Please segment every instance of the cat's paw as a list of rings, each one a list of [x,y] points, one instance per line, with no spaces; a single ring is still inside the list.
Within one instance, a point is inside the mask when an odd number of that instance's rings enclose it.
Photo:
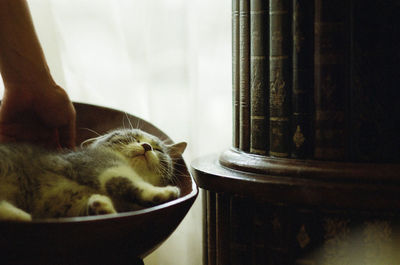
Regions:
[[[32,220],[32,219],[31,215],[20,209],[5,201],[0,201],[0,220],[7,221],[18,221],[27,222]]]
[[[178,187],[172,186],[168,186],[164,187],[153,187],[149,189],[143,190],[141,196],[143,201],[149,203],[156,204],[160,204],[169,201],[173,200],[179,197],[180,193],[180,189]]]
[[[94,194],[89,198],[87,208],[88,206],[88,214],[91,215],[97,215],[110,214],[117,213],[110,198],[106,196],[98,194]]]

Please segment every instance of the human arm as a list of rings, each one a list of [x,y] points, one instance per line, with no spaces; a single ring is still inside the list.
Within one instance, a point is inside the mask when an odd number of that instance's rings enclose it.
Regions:
[[[0,69],[5,88],[4,95],[0,109],[0,142],[11,141],[25,141],[37,143],[49,147],[62,147],[73,148],[75,144],[75,110],[66,92],[53,80],[42,49],[34,29],[32,20],[26,0],[0,0]]]

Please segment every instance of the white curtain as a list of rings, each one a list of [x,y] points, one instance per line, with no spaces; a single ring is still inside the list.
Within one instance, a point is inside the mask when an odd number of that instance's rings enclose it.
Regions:
[[[72,100],[112,107],[146,119],[161,129],[176,141],[186,140],[189,144],[184,156],[188,165],[194,158],[221,151],[231,146],[231,0],[225,0],[36,0],[28,0],[38,34],[55,80],[66,89]],[[201,201],[199,197],[194,206],[176,231],[163,245],[144,260],[145,264],[198,265],[202,264],[202,224]]]

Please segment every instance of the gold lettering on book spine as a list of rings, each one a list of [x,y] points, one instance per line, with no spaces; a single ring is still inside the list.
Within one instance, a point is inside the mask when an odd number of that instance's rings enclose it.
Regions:
[[[305,138],[302,132],[301,133],[301,129],[299,125],[297,125],[296,131],[293,137],[293,140],[297,149],[298,149],[304,144],[305,140]]]
[[[279,128],[272,128],[272,135],[276,137],[273,137],[273,140],[272,145],[274,149],[277,149],[279,147],[280,143],[279,139],[282,138],[282,134],[283,135]]]
[[[309,244],[311,240],[306,230],[305,225],[302,225],[298,233],[296,238],[298,242],[300,247],[303,248],[304,248]]]
[[[282,32],[280,31],[275,31],[273,32],[271,37],[272,41],[282,42],[283,40]]]
[[[279,70],[275,72],[275,79],[270,83],[271,99],[271,104],[274,106],[281,107],[283,104],[285,100],[286,95],[285,86],[286,85],[285,81],[281,78]]]

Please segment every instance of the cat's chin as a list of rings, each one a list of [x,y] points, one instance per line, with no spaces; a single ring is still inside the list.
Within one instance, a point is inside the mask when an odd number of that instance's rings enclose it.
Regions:
[[[144,180],[149,182],[154,185],[159,186],[161,185],[160,181],[161,177],[157,174],[159,165],[159,160],[157,156],[151,152],[147,152],[143,155],[139,155],[134,157],[131,161],[131,165],[132,167]]]
[[[132,167],[136,169],[137,168],[146,169],[150,171],[154,170],[155,169],[159,166],[159,159],[156,154],[152,151],[148,151],[148,152],[134,156],[131,160],[131,163]]]

